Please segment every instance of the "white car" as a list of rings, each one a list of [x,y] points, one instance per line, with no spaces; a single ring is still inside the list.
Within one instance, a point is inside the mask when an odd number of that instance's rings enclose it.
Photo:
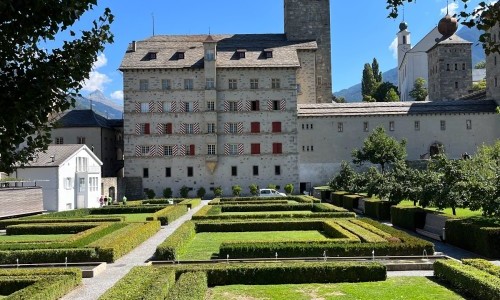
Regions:
[[[286,194],[282,193],[279,192],[273,189],[260,189],[259,192],[259,197],[286,197]]]

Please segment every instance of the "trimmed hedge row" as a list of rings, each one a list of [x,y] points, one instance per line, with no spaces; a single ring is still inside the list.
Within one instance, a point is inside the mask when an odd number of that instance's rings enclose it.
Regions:
[[[407,229],[415,231],[416,228],[423,228],[425,224],[426,212],[425,210],[419,207],[405,206],[392,206],[390,210],[391,218],[391,223],[396,226]]]
[[[462,259],[463,264],[471,266],[486,272],[499,278],[500,278],[500,266],[497,266],[490,262],[486,260],[482,259]]]
[[[351,223],[349,219],[345,219],[343,220],[337,220],[336,223],[343,227],[346,230],[360,237],[360,238],[362,242],[373,243],[382,243],[388,241],[379,235],[352,222]]]
[[[72,249],[44,249],[24,250],[4,251],[0,251],[0,264],[16,264],[16,259],[18,259],[20,264],[52,263],[64,263],[66,258],[68,262],[94,262],[99,261],[95,249],[89,248],[76,248]]]
[[[352,211],[353,209],[358,207],[359,198],[360,199],[364,198],[363,197],[363,196],[351,194],[344,194],[342,198],[342,207],[348,210]]]
[[[365,210],[364,214],[370,217],[375,218],[381,220],[386,220],[390,219],[390,207],[393,205],[388,201],[384,201],[382,200],[365,198],[364,200],[365,204]]]
[[[142,200],[141,204],[160,205],[168,205],[173,203],[173,199],[149,199],[147,200]]]
[[[139,266],[133,268],[130,272],[121,279],[115,285],[99,298],[101,300],[134,300],[138,299],[147,300],[157,300],[170,299],[166,298],[169,292],[175,284],[175,270],[164,268],[157,268],[151,267]]]
[[[29,224],[15,225],[11,225],[6,228],[6,235],[38,235],[61,234],[73,234],[81,232],[98,226],[98,224],[88,223],[78,224],[80,223],[68,223],[64,224]]]
[[[157,220],[161,222],[161,225],[167,225],[182,216],[187,212],[187,206],[185,205],[171,205],[173,206],[168,206],[162,209],[155,212],[151,217],[147,217],[146,220],[149,221]]]
[[[191,221],[187,221],[183,224],[172,234],[163,242],[157,246],[156,251],[154,255],[155,259],[160,260],[176,260],[178,256],[177,254],[179,249],[185,244],[192,240],[196,234],[196,230],[195,223]]]
[[[479,254],[487,257],[496,259],[500,258],[500,237],[500,226],[493,221],[490,222],[480,218],[470,218],[466,219],[451,219],[446,221],[445,231],[446,235],[446,242],[459,247]]]
[[[311,196],[301,195],[302,196],[297,196],[275,197],[244,197],[222,198],[218,199],[221,203],[230,202],[249,201],[253,201],[257,200],[257,201],[265,199],[266,200],[286,200],[295,201],[301,203],[318,203],[322,202],[318,199]]]
[[[283,221],[276,220],[272,221],[262,221],[240,222],[195,222],[195,228],[197,233],[204,232],[240,232],[273,231],[292,231],[296,230],[298,231],[315,230],[322,231],[324,222],[318,220],[292,221]]]
[[[185,205],[190,209],[191,209],[199,205],[200,205],[202,200],[200,198],[197,198],[193,199],[185,199],[185,200],[178,203],[180,205]]]
[[[313,203],[312,211],[315,212],[348,212],[347,210],[341,207],[335,206],[331,204],[327,203],[315,203],[314,205]]]
[[[154,213],[166,207],[164,205],[143,205],[139,206],[107,206],[100,208],[90,209],[90,215],[98,215],[119,214],[127,214],[150,213]]]
[[[434,274],[438,279],[448,283],[453,287],[459,291],[465,293],[478,299],[491,300],[496,300],[500,299],[500,278],[494,276],[488,273],[475,268],[471,266],[461,264],[460,262],[448,260],[445,261],[439,260],[434,263]]]
[[[205,295],[208,290],[207,279],[207,273],[202,271],[196,272],[190,272],[182,273],[172,289],[170,291],[167,299],[184,300],[205,299]]]
[[[224,214],[224,212],[247,212],[270,211],[312,211],[312,204],[300,204],[268,204],[256,206],[257,205],[234,205],[224,206],[226,205],[221,206],[221,210]]]
[[[50,219],[46,218],[36,219],[9,219],[0,221],[0,229],[6,229],[7,226],[13,225],[24,224],[57,223],[72,223],[95,222],[122,222],[125,220],[125,216],[104,217],[90,216],[86,218],[72,218]]]
[[[237,201],[239,202],[234,201],[221,203],[219,200],[213,200],[208,203],[210,205],[253,205],[272,204],[287,204],[290,202],[287,200],[267,200],[241,201]]]
[[[23,219],[34,219],[55,218],[81,218],[90,215],[90,208],[82,208],[84,209],[67,210],[69,211],[54,212],[46,214],[37,215],[25,217],[21,218]]]
[[[348,192],[342,191],[334,191],[336,192],[332,192],[330,196],[332,204],[339,207],[343,207],[343,195],[349,194]]]
[[[130,223],[128,226],[109,234],[95,242],[88,245],[88,247],[95,247],[100,260],[111,263],[136,247],[160,230],[160,222],[156,221],[151,222],[139,223]]]

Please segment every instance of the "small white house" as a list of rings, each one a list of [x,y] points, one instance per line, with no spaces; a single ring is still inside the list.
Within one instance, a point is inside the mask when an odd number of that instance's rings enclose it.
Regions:
[[[43,202],[44,210],[51,211],[62,211],[80,208],[86,208],[99,207],[99,200],[101,193],[101,169],[102,163],[98,158],[86,145],[80,144],[64,144],[62,145],[49,145],[46,151],[38,154],[35,160],[28,165],[16,170],[13,176],[27,180],[36,180],[43,189]]]

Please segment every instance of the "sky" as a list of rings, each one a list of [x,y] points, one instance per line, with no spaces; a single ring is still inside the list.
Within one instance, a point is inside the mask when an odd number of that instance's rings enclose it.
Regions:
[[[283,0],[244,0],[240,1],[228,0],[183,0],[179,1],[167,0],[98,0],[98,6],[84,15],[74,29],[88,28],[91,21],[99,16],[106,6],[110,8],[115,17],[111,29],[114,35],[114,43],[107,45],[103,53],[99,54],[99,58],[81,93],[85,95],[97,89],[101,90],[107,97],[119,103],[123,101],[122,76],[118,69],[128,44],[134,40],[143,40],[153,35],[153,15],[155,35],[200,34],[267,33],[283,33]],[[395,54],[396,47],[395,38],[400,23],[403,19],[402,12],[397,20],[387,18],[386,0],[364,0],[352,1],[330,0],[331,26],[333,91],[338,91],[356,84],[360,82],[364,63],[370,63],[376,57],[383,72],[396,67],[397,61]],[[416,43],[432,29],[446,13],[447,0],[422,0],[405,6],[404,20],[408,23],[412,44]],[[462,0],[455,0],[448,5],[451,14],[463,8]],[[472,0],[468,7],[474,7],[481,0]]]

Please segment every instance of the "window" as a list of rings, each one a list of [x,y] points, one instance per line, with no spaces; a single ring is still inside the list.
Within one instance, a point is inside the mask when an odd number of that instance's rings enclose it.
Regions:
[[[445,120],[441,120],[440,123],[440,128],[442,131],[446,130],[446,122]]]
[[[237,52],[238,58],[239,58],[241,59],[246,57],[246,50],[237,50]]]
[[[338,132],[343,132],[343,123],[342,122],[338,122],[337,128],[338,126]]]
[[[229,79],[229,89],[233,90],[236,89],[237,89],[237,80],[235,79]]]
[[[73,178],[71,177],[66,177],[64,180],[64,188],[69,190],[73,188]]]
[[[462,63],[462,70],[466,70],[466,64],[464,63]]]
[[[79,178],[79,186],[78,191],[80,192],[84,192],[86,191],[85,178]]]
[[[364,132],[368,132],[369,130],[369,123],[368,122],[364,122],[363,125],[363,130]]]
[[[229,111],[238,111],[238,105],[237,101],[229,101]]]
[[[207,147],[207,154],[210,155],[216,155],[216,145],[214,144],[208,144]]]
[[[165,170],[165,177],[171,177],[171,167],[166,167]]]
[[[143,91],[147,91],[149,88],[149,83],[147,79],[142,79],[139,81],[140,85],[140,90]]]
[[[86,157],[77,157],[77,168],[76,172],[87,172],[88,160]]]
[[[206,89],[211,90],[215,88],[215,83],[214,78],[207,78],[206,81]]]
[[[228,133],[234,134],[238,133],[238,124],[236,123],[227,123]]]
[[[205,55],[205,60],[207,61],[211,61],[215,60],[215,51],[213,50],[206,50]]]
[[[446,66],[446,71],[450,71],[450,66],[448,63]]]
[[[85,144],[86,140],[86,138],[84,137],[77,137],[77,144]]]
[[[90,192],[94,192],[98,191],[98,177],[89,177],[89,190]]]
[[[497,58],[498,57],[494,56],[494,64],[496,67],[497,63]]]
[[[173,132],[173,127],[172,123],[168,123],[164,124],[165,128],[164,127],[165,131],[164,130],[165,134],[172,134]]]
[[[231,166],[231,176],[237,176],[237,166]]]
[[[395,130],[395,126],[394,121],[390,121],[389,124],[389,129],[390,131],[394,131]]]
[[[167,102],[163,102],[163,112],[172,112],[173,104],[174,103],[169,101]]]
[[[163,146],[163,150],[164,156],[172,156],[173,154],[173,147],[171,146]]]
[[[259,111],[260,109],[260,102],[257,100],[253,100],[255,101],[251,101],[251,111]]]
[[[170,90],[171,88],[171,83],[170,79],[162,79],[162,90]]]
[[[187,177],[193,177],[193,167],[187,167]]]
[[[150,151],[150,146],[140,146],[141,155],[149,155]]]
[[[149,169],[147,168],[143,168],[143,178],[149,178]]]
[[[282,154],[282,143],[273,143],[273,154]]]
[[[414,127],[415,131],[419,131],[420,129],[420,122],[418,121],[414,121]]]
[[[194,156],[195,154],[195,145],[193,144],[189,145],[187,145],[186,148],[186,153],[184,153],[188,156]]]
[[[210,134],[214,134],[215,132],[215,123],[207,123],[207,133]]]
[[[143,134],[141,135],[150,134],[150,124],[148,123],[141,123],[140,126],[140,133]]]
[[[466,128],[467,130],[471,130],[472,128],[472,124],[471,120],[466,120]]]
[[[279,175],[277,176],[281,175],[281,167],[279,165],[275,165],[275,175]]]
[[[213,101],[208,101],[207,104],[207,111],[215,111],[215,102]]]
[[[192,112],[193,110],[193,103],[191,102],[183,102],[184,111],[187,112]]]
[[[277,100],[273,100],[272,105],[273,110],[280,110],[280,101]]]
[[[258,176],[259,174],[259,167],[257,166],[253,166],[252,170],[253,172],[253,176]]]
[[[301,91],[301,85],[300,84],[296,84],[296,90],[298,94],[299,94],[303,93]]]
[[[281,122],[272,122],[272,132],[275,133],[280,133],[281,131]]]
[[[194,134],[194,124],[185,124],[185,134]]]
[[[266,59],[274,57],[273,56],[273,51],[271,50],[265,50],[264,53],[264,55]]]
[[[280,79],[278,78],[272,78],[271,81],[271,85],[272,89],[279,89],[280,87]]]
[[[498,78],[496,77],[494,77],[494,87],[498,87]]]
[[[55,144],[64,144],[64,138],[62,137],[56,137],[55,140]]]
[[[149,103],[145,102],[144,102],[142,103],[141,104],[141,113],[145,113],[149,112]]]
[[[258,89],[258,85],[259,81],[258,79],[250,79],[250,88],[253,89]]]
[[[312,144],[311,146],[310,149],[311,147],[311,152],[315,151],[314,150],[314,146]]]
[[[229,155],[238,155],[238,144],[229,144]]]
[[[459,85],[458,82],[455,82],[455,89],[458,89]]]
[[[193,79],[184,79],[184,89],[187,90],[192,90],[193,88]]]
[[[185,52],[177,52],[177,59],[180,60],[185,58]]]
[[[251,122],[251,133],[260,133],[260,122]]]
[[[454,66],[456,71],[457,69],[458,71],[458,64],[455,63]]]
[[[252,143],[251,146],[251,154],[254,155],[260,154],[260,144],[258,143]]]

